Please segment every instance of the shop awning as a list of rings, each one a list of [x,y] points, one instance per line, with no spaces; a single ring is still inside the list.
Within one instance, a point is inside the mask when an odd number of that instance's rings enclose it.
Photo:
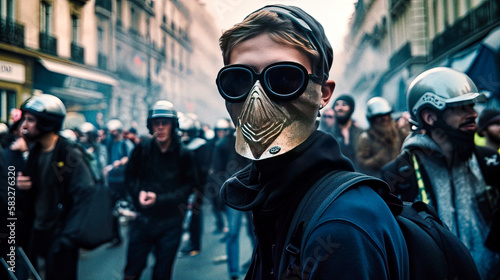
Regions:
[[[96,104],[104,102],[109,102],[114,86],[118,86],[118,81],[110,76],[96,71],[54,61],[45,59],[39,59],[35,64],[34,77],[34,88],[42,91],[46,93],[55,95],[62,99],[66,105],[81,105]]]
[[[39,59],[39,62],[49,71],[86,80],[94,81],[95,82],[114,86],[118,85],[118,81],[115,79],[104,74],[89,70],[78,67],[44,59]]]

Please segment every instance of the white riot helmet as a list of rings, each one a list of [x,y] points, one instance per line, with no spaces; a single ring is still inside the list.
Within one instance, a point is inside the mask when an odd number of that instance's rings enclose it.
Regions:
[[[123,131],[123,124],[120,120],[116,119],[113,119],[108,121],[107,126],[108,131],[110,131],[110,132],[114,130]]]
[[[486,97],[483,93],[479,93],[477,88],[473,81],[465,74],[453,69],[445,67],[438,67],[426,71],[417,76],[410,85],[407,92],[407,106],[410,113],[410,123],[420,128],[424,127],[420,115],[422,109],[429,108],[433,110],[442,112],[449,107],[466,105],[486,101]]]
[[[367,103],[367,109],[366,116],[368,120],[371,120],[376,117],[389,114],[393,111],[392,107],[387,100],[381,97],[372,97]]]
[[[177,113],[177,112],[174,108],[173,104],[171,102],[164,100],[159,100],[152,106],[151,110],[149,110],[148,114],[147,123],[147,127],[149,130],[150,134],[153,134],[152,126],[151,122],[153,119],[160,118],[165,118],[172,119],[173,121],[173,128],[174,130],[178,128],[179,126],[179,119]]]

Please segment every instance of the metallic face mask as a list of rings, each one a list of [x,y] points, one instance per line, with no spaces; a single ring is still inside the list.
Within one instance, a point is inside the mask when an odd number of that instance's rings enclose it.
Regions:
[[[290,101],[275,101],[269,98],[263,89],[259,81],[256,81],[245,102],[235,103],[226,102],[227,109],[236,127],[236,149],[237,153],[247,158],[254,160],[260,160],[284,154],[305,141],[316,128],[315,123],[321,101],[321,92],[318,84],[310,82],[303,94]]]

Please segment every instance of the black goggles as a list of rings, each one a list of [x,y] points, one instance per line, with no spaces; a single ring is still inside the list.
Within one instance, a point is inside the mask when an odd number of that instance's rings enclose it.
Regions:
[[[216,81],[219,92],[225,100],[235,103],[244,101],[257,80],[260,82],[265,92],[271,99],[284,101],[293,99],[301,95],[306,89],[309,80],[312,76],[303,65],[295,62],[279,62],[268,65],[261,73],[256,73],[253,68],[246,65],[236,64],[223,67],[218,73]]]

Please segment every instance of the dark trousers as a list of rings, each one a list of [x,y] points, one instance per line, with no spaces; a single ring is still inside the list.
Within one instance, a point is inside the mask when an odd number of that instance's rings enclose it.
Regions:
[[[192,213],[191,222],[189,226],[189,234],[190,238],[189,239],[190,247],[195,250],[201,250],[201,241],[203,218],[202,212],[203,198],[201,195],[197,195],[195,200],[192,206]]]
[[[182,233],[182,219],[162,219],[140,216],[130,224],[129,239],[127,258],[127,263],[125,269],[125,279],[140,279],[140,276],[147,263],[149,253],[152,251],[155,257],[156,262],[154,267],[152,279],[157,280],[171,278],[173,264],[176,257]]]
[[[64,236],[56,235],[50,232],[44,231],[36,231],[35,229],[33,236],[33,246],[31,251],[32,259],[38,272],[39,271],[37,259],[40,257],[45,260],[45,280],[68,280],[77,279],[77,268],[79,253],[79,249],[71,240]]]

